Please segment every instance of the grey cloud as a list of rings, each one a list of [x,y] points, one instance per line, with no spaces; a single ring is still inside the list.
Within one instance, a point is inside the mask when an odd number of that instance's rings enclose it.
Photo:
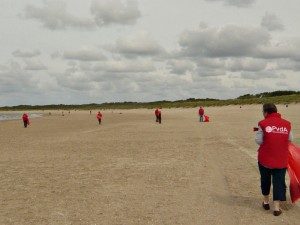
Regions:
[[[170,69],[171,73],[178,74],[184,74],[188,71],[193,71],[195,69],[195,65],[191,61],[183,60],[171,60],[167,62],[167,64]]]
[[[78,50],[72,51],[68,51],[64,52],[63,57],[63,58],[72,60],[87,61],[98,61],[105,60],[106,58],[103,53],[99,50],[97,49],[87,48],[83,48]],[[53,54],[53,57],[58,56],[57,52],[56,54]]]
[[[281,88],[288,90],[290,89],[290,87],[286,82],[282,81],[278,82],[277,81],[276,85]]]
[[[95,27],[95,23],[92,19],[86,18],[81,18],[68,13],[66,4],[62,1],[44,0],[42,6],[40,7],[34,5],[28,4],[25,9],[24,17],[28,19],[34,19],[40,21],[43,25],[45,27],[52,30],[60,30],[71,27],[71,28],[92,29]]]
[[[251,56],[257,53],[257,51],[260,47],[268,44],[270,40],[270,34],[263,28],[244,27],[229,25],[219,29],[201,29],[193,31],[185,31],[181,36],[179,42],[182,47],[182,53],[184,56],[197,57],[232,57]]]
[[[220,58],[196,58],[198,59],[193,60],[197,63],[198,67],[211,68],[217,69],[218,68],[223,68],[225,67],[225,63],[226,59]]]
[[[253,72],[257,71],[261,71],[265,69],[267,65],[267,63],[266,61],[262,59],[248,58],[240,58],[238,59],[231,59],[227,60],[227,67],[229,70],[234,72],[239,71],[253,71]]]
[[[37,70],[47,70],[47,68],[43,63],[38,60],[34,60],[24,59],[25,65],[26,63],[25,70],[39,71]]]
[[[96,22],[99,27],[101,27],[113,24],[123,24],[121,25],[135,24],[137,20],[141,15],[140,11],[139,11],[137,2],[128,0],[124,4],[119,0],[93,0],[92,3],[91,8],[91,12],[94,16]]]
[[[50,56],[52,56],[50,57],[54,59],[62,57],[63,54],[58,51],[56,51],[52,53],[51,54]]]
[[[201,28],[197,30],[188,30],[182,33],[179,40],[179,43],[181,47],[180,51],[176,53],[176,57],[188,57],[199,64],[203,63],[203,59],[207,60],[207,58],[217,59],[236,58],[246,58],[269,59],[281,59],[285,58],[300,61],[300,53],[298,50],[300,47],[300,39],[291,39],[284,41],[279,41],[273,40],[268,30],[261,27],[241,27],[239,26],[229,25],[218,29],[216,28]],[[223,66],[221,65],[213,65],[216,66]]]
[[[291,88],[291,85],[284,81],[278,81],[280,82],[276,82],[275,84],[277,88],[274,90],[293,90],[298,91],[298,90],[297,86],[296,88]]]
[[[300,61],[296,61],[289,59],[280,59],[282,60],[277,60],[276,65],[276,69],[281,70],[285,70],[300,71]]]
[[[270,31],[283,30],[284,30],[284,26],[275,14],[270,13],[266,13],[262,19],[261,24],[261,26],[265,28]]]
[[[256,56],[256,57],[270,59],[274,59],[287,58],[295,60],[300,60],[300,53],[298,50],[300,47],[300,42],[299,40],[297,41],[292,41],[280,42],[275,44],[271,44],[271,43],[265,46],[261,46],[260,49],[258,49]]]
[[[258,79],[259,80],[254,80],[251,82],[246,82],[243,80],[235,80],[230,84],[230,88],[235,90],[236,94],[234,97],[236,97],[247,94],[256,94],[261,92],[265,92],[278,90],[275,85],[269,82],[262,82],[262,81]]]
[[[0,93],[3,95],[4,94],[25,92],[29,93],[30,91],[34,89],[34,85],[36,85],[31,82],[32,75],[22,69],[21,65],[17,62],[13,61],[7,65],[5,65],[1,67],[0,76]]]
[[[12,53],[13,56],[23,58],[30,58],[40,55],[40,51],[36,50],[35,51],[31,51],[25,52],[27,51],[22,51],[18,49],[19,50],[16,50],[13,52]]]
[[[140,96],[139,93],[145,93],[139,89],[141,85],[137,79],[132,79],[133,75],[135,78],[142,75],[127,73],[118,74],[120,73],[111,73],[108,75],[105,71],[93,72],[85,72],[78,70],[68,70],[62,74],[56,74],[57,83],[61,88],[66,89],[72,90],[74,93],[79,92],[85,92],[85,96],[99,96],[98,101],[104,102],[105,101],[124,101],[129,100],[135,97]]]
[[[95,71],[102,71],[110,73],[127,73],[136,72],[134,73],[141,72],[150,72],[155,70],[155,67],[151,61],[147,61],[125,60],[117,60],[119,61],[114,60],[110,60],[110,61],[103,62],[97,65],[92,69]]]
[[[255,1],[256,0],[204,0],[210,2],[214,2],[218,1],[222,2],[226,5],[234,6],[239,7],[248,7],[252,5]]]
[[[93,66],[94,64],[90,62],[81,62],[80,61],[79,66],[78,68],[82,71],[88,72],[93,71]]]
[[[144,56],[157,55],[164,52],[164,50],[151,36],[148,32],[144,31],[141,31],[137,33],[117,40],[116,46],[116,50],[122,54],[130,56]]]
[[[271,70],[264,70],[266,71],[254,72],[241,72],[240,74],[241,78],[252,80],[272,79],[279,78],[283,78],[287,77],[283,74],[279,72]]]
[[[218,77],[212,77],[210,76],[206,77],[202,76],[198,76],[193,78],[193,85],[185,83],[181,84],[180,85],[186,90],[188,90],[187,94],[189,94],[189,97],[204,98],[219,98],[223,99],[232,97],[232,93],[229,92],[227,87],[223,84],[222,78]],[[221,97],[220,93],[222,93]]]
[[[201,58],[197,63],[197,67],[196,71],[195,76],[204,77],[210,77],[223,76],[229,73],[230,72],[258,72],[265,71],[265,70],[267,66],[267,61],[263,59],[247,58]]]
[[[226,70],[224,68],[222,69],[206,68],[204,68],[198,67],[195,74],[195,77],[201,78],[202,79],[204,77],[212,77],[221,76],[226,74]]]
[[[87,91],[93,88],[93,87],[89,74],[82,72],[78,70],[66,70],[65,73],[59,74],[55,74],[56,80],[57,80],[57,84],[61,87],[70,89],[78,91]]]

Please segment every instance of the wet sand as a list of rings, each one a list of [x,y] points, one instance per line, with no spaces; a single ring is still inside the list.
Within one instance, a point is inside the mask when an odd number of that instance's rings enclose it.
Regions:
[[[99,127],[95,110],[91,116],[89,111],[65,111],[63,117],[59,111],[52,111],[51,117],[45,110],[45,117],[32,119],[29,127],[25,130],[21,120],[0,122],[0,181],[0,225],[90,225],[94,224],[109,225],[145,225],[149,224],[162,225],[197,225],[201,224],[236,225],[280,224],[295,225],[300,223],[300,203],[292,205],[287,191],[288,202],[283,205],[283,215],[274,218],[272,211],[264,211],[261,206],[262,202],[256,156],[258,147],[254,141],[254,133],[252,129],[262,117],[261,106],[252,106],[205,107],[206,113],[212,121],[208,123],[198,123],[197,109],[162,109],[162,125],[155,123],[154,109],[101,111],[103,115],[103,123]],[[300,122],[299,117],[300,105],[277,106],[285,119],[291,120],[296,145],[300,145]]]

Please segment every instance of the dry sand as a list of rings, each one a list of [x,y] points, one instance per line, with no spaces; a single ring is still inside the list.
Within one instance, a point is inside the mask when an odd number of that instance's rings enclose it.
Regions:
[[[261,206],[262,201],[256,157],[258,147],[255,143],[252,129],[262,117],[261,106],[229,106],[227,107],[211,107],[204,109],[211,119],[211,123],[198,123],[197,109],[162,109],[162,125],[155,123],[154,110],[127,110],[103,111],[103,124],[99,126],[96,119],[96,111],[91,115],[86,111],[72,111],[62,116],[60,111],[53,111],[51,116],[31,120],[31,125],[26,129],[22,127],[22,121],[0,121],[0,142],[1,146],[0,169],[0,225],[7,225],[100,225],[145,225],[149,224],[160,225],[215,225],[249,225],[300,224],[300,216],[299,203],[292,205],[289,199],[283,207],[283,215],[274,218],[272,211],[264,211]],[[296,145],[300,145],[300,126],[299,119],[300,105],[291,105],[287,108],[282,105],[279,110],[285,118],[292,122]]]

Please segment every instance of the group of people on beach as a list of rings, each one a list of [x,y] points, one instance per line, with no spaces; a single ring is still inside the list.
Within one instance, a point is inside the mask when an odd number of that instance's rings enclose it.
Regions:
[[[162,120],[162,111],[157,108],[156,107],[155,114],[156,122],[160,124],[161,124]],[[22,118],[24,125],[24,126],[26,129],[29,124],[29,118],[27,114],[25,112],[22,117]],[[201,105],[198,112],[200,120],[199,118],[200,123],[201,122],[204,122],[204,109]],[[97,120],[98,120],[98,124],[101,125],[102,121],[102,117],[103,117],[102,113],[99,111],[96,116]],[[92,111],[90,111],[90,116],[92,113]],[[62,114],[64,117],[63,111]],[[48,114],[51,115],[51,113]],[[69,113],[70,115],[70,112]]]
[[[154,112],[156,120],[157,123],[161,124],[162,118],[162,114],[161,109],[160,111],[157,107],[155,111],[156,112]],[[202,122],[204,122],[204,109],[201,105],[198,112],[199,117],[199,121]],[[206,121],[208,118],[209,117],[206,117]],[[206,122],[208,122],[207,120]]]
[[[263,197],[262,207],[266,210],[270,210],[270,198],[271,182],[273,186],[273,196],[274,208],[273,215],[278,216],[282,213],[280,206],[280,201],[286,201],[286,190],[285,177],[288,164],[288,144],[292,141],[293,137],[291,130],[291,125],[289,121],[283,119],[277,111],[277,107],[272,103],[267,103],[263,105],[263,113],[264,119],[259,122],[258,125],[255,141],[259,145],[258,154],[258,166],[260,174],[261,190]],[[210,118],[204,115],[204,109],[201,105],[198,111],[199,118],[199,122],[208,122]],[[155,113],[155,121],[161,125],[162,113],[157,107],[154,113]],[[101,123],[102,113],[101,115],[100,111],[97,116],[100,125]]]
[[[273,212],[274,216],[279,216],[282,212],[280,208],[280,201],[286,201],[286,186],[285,179],[288,163],[289,142],[292,142],[293,138],[291,130],[291,123],[280,116],[282,115],[277,112],[277,107],[272,103],[265,103],[262,110],[264,119],[258,122],[258,127],[253,130],[257,131],[255,139],[256,143],[259,145],[258,154],[258,166],[260,174],[261,192],[263,196],[263,200],[262,205],[263,209],[268,210],[270,209],[270,197],[271,183],[273,186],[273,196],[274,210]],[[155,114],[155,121],[161,125],[162,115],[161,110],[156,107]],[[200,123],[205,121],[204,109],[201,105],[198,112]],[[29,117],[25,112],[22,117],[25,129],[29,124]],[[96,117],[100,126],[103,116],[100,111],[99,111]],[[300,186],[299,188],[299,194],[300,192]]]

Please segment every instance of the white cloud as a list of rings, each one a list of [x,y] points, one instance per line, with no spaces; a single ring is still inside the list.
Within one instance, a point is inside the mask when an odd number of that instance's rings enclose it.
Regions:
[[[151,61],[139,60],[112,60],[100,63],[93,68],[94,71],[102,71],[108,73],[139,73],[150,72],[155,70],[155,67]]]
[[[261,24],[261,26],[265,28],[270,31],[283,30],[284,30],[284,25],[282,23],[275,14],[270,13],[266,13],[262,19]]]
[[[167,62],[168,67],[170,68],[170,72],[176,74],[184,74],[188,71],[193,71],[195,68],[196,67],[195,64],[190,61],[186,60],[171,60]]]
[[[129,0],[123,3],[121,0],[93,0],[92,3],[91,8],[91,12],[94,16],[95,17],[95,21],[99,27],[101,27],[114,24],[130,25],[135,24],[137,20],[141,15],[141,14],[138,8],[138,3],[135,1],[131,1]]]
[[[212,2],[219,1],[224,2],[225,5],[227,5],[239,7],[248,7],[252,5],[255,1],[256,0],[206,0],[204,1]]]
[[[239,71],[250,71],[254,72],[261,71],[265,69],[267,65],[267,63],[266,61],[262,59],[248,58],[241,58],[239,59],[231,59],[227,60],[227,69],[234,72]]]
[[[279,70],[287,70],[298,71],[296,72],[300,71],[300,61],[296,61],[289,59],[280,59],[282,60],[278,60],[276,65],[276,69]]]
[[[282,41],[273,40],[269,31],[260,27],[245,27],[230,25],[220,28],[202,28],[195,30],[188,30],[182,33],[180,37],[179,42],[181,49],[176,55],[180,57],[189,57],[195,61],[200,62],[205,58],[221,59],[222,58],[243,58],[272,59],[289,58],[295,60],[300,60],[300,52],[297,50],[300,46],[300,39],[293,39]]]
[[[35,104],[60,103],[80,103],[114,101],[151,101],[156,100],[210,97],[221,98],[236,97],[242,94],[276,90],[284,86],[297,89],[300,83],[299,73],[300,69],[300,34],[296,28],[299,15],[297,11],[297,0],[289,0],[289,4],[275,1],[270,4],[266,1],[238,0],[175,1],[171,0],[158,1],[102,0],[81,1],[77,0],[22,0],[13,4],[1,3],[0,14],[4,17],[0,20],[2,47],[0,54],[0,104],[17,104],[26,102]],[[23,14],[22,20],[17,16]],[[273,13],[265,13],[266,9]],[[284,32],[275,32],[284,29]]]
[[[267,70],[269,71],[252,72],[241,72],[240,74],[241,78],[252,80],[272,79],[281,78],[285,78],[285,75],[280,72],[271,70]]]
[[[39,50],[31,51],[22,51],[18,49],[18,50],[13,51],[12,54],[12,55],[16,57],[27,58],[31,58],[37,56],[41,55],[40,54],[40,51]]]
[[[42,23],[44,27],[53,30],[60,30],[68,28],[92,29],[95,27],[95,23],[92,19],[86,18],[81,18],[71,14],[67,13],[67,6],[64,1],[50,0],[42,0],[42,6],[40,7],[30,4],[25,7],[25,12],[23,16],[26,18],[36,20]]]
[[[71,71],[73,70],[67,70],[65,73],[61,74],[56,74],[56,77],[58,85],[64,88],[72,89],[80,92],[83,91],[87,91],[91,89],[93,89],[93,85],[88,74],[85,73],[77,70]]]
[[[10,94],[22,92],[22,93],[27,92],[25,91],[30,92],[30,90],[33,90],[34,85],[31,81],[32,76],[28,72],[24,71],[19,63],[15,61],[13,61],[8,64],[4,65],[1,66],[0,77],[0,89],[2,94]]]
[[[116,50],[122,54],[129,56],[146,56],[157,55],[165,51],[164,50],[160,45],[159,45],[157,41],[153,39],[149,33],[145,31],[141,31],[134,34],[117,40],[116,45]]]
[[[25,70],[39,71],[37,70],[47,70],[47,68],[42,62],[38,60],[24,59],[25,65],[26,63]]]
[[[226,58],[208,58],[203,57],[193,60],[197,63],[198,67],[211,68],[216,69],[225,68]]]
[[[105,60],[106,58],[104,54],[98,49],[96,48],[82,47],[81,49],[72,51],[65,51],[63,54],[63,58],[66,59],[84,61],[98,61]],[[53,57],[57,56],[57,52],[56,55],[54,52]]]
[[[226,75],[226,71],[225,68],[213,69],[215,68],[208,68],[198,67],[195,74],[196,76],[201,78],[205,77],[209,78],[207,77],[218,77]]]
[[[296,60],[300,60],[300,53],[298,50],[300,46],[300,39],[296,40],[292,40],[281,42],[271,43],[271,42],[267,45],[261,47],[258,51],[256,55],[256,57],[264,58],[269,59],[273,59],[288,58]]]
[[[206,29],[202,29],[191,31],[185,31],[181,36],[179,42],[182,47],[182,54],[186,56],[203,57],[231,57],[252,56],[256,53],[259,48],[269,43],[270,39],[270,34],[265,30],[261,28],[255,27],[245,27],[230,25],[218,29],[210,28]]]

